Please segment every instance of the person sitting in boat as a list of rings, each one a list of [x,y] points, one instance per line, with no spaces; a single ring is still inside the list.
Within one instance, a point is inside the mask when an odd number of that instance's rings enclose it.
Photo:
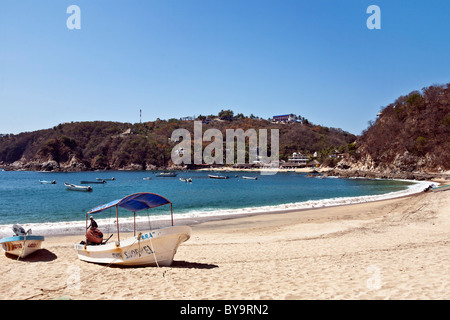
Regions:
[[[88,226],[88,230],[89,228],[94,229],[98,228],[98,224],[96,222],[93,218],[94,217],[90,216],[90,225]]]
[[[98,229],[98,225],[91,215],[90,218],[90,224],[87,228],[86,237],[88,246],[90,244],[102,244],[103,238],[103,233]]]

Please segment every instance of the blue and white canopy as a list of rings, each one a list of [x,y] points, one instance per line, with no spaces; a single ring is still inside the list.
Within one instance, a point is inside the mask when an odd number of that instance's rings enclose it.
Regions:
[[[99,213],[112,207],[117,206],[133,212],[137,212],[143,210],[153,208],[172,203],[167,199],[159,195],[152,193],[136,193],[125,197],[121,199],[115,200],[106,204],[98,206],[90,210],[87,214],[92,214]]]

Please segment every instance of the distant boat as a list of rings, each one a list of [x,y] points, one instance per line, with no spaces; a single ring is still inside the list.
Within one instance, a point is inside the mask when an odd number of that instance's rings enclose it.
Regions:
[[[192,178],[181,178],[178,180],[185,182],[192,182]]]
[[[96,178],[96,180],[100,181],[104,180],[105,181],[112,181],[117,180],[113,177],[111,178],[106,178],[104,179],[100,178]]]
[[[173,172],[163,172],[156,175],[158,177],[176,177],[177,175],[177,173]]]
[[[68,190],[77,191],[81,191],[90,192],[94,190],[89,186],[80,186],[68,183],[64,183]]]
[[[41,244],[44,240],[44,236],[31,235],[31,229],[25,232],[25,231],[21,226],[17,225],[13,225],[13,229],[15,236],[0,239],[0,244],[5,253],[11,254],[19,257],[23,258],[36,251],[41,249]]]
[[[102,179],[103,180],[97,181],[80,181],[80,184],[105,184],[106,182],[106,181]]]
[[[43,180],[39,180],[41,184],[56,184],[56,181],[54,180],[49,181]]]
[[[151,180],[151,177],[144,177],[143,180]]]
[[[209,175],[208,174],[209,178],[214,179],[226,179],[230,178],[227,176],[213,175]]]
[[[255,177],[250,177],[244,176],[241,178],[246,179],[252,180],[256,180],[259,178]]]

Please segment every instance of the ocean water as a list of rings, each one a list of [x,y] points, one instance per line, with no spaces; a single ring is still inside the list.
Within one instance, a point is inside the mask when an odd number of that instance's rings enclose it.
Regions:
[[[354,203],[394,197],[421,191],[429,184],[421,182],[367,179],[311,178],[302,173],[278,173],[274,175],[262,175],[257,173],[239,172],[223,172],[219,173],[190,171],[177,171],[177,177],[157,177],[155,173],[144,171],[112,171],[65,173],[28,172],[23,171],[0,171],[0,236],[10,236],[12,224],[20,224],[26,228],[32,228],[34,234],[56,234],[81,232],[85,225],[86,213],[92,208],[137,192],[150,192],[162,195],[173,203],[174,220],[185,218],[195,219],[216,218],[227,215],[247,214],[257,212],[307,208]],[[170,219],[170,206],[164,206],[137,213],[137,221],[143,223]],[[107,179],[113,177],[117,179],[103,184],[91,184],[93,191],[88,193],[67,190],[63,182],[78,184],[82,181],[94,181],[98,178]],[[115,225],[115,208],[95,216],[100,225]],[[120,214],[121,229],[123,221],[131,223],[133,214],[121,209]],[[207,174],[229,175],[229,179],[224,180],[210,179]],[[41,184],[38,180],[56,180],[57,184]],[[193,183],[182,182],[178,179],[183,178],[193,178]],[[256,176],[259,180],[246,180],[241,176]],[[151,180],[143,180],[148,176]]]

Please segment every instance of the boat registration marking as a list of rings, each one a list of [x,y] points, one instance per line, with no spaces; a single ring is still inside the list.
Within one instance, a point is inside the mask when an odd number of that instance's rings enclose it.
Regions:
[[[125,260],[126,259],[130,259],[146,254],[144,255],[149,255],[154,253],[149,245],[146,245],[139,249],[133,249],[126,251],[123,252]]]

